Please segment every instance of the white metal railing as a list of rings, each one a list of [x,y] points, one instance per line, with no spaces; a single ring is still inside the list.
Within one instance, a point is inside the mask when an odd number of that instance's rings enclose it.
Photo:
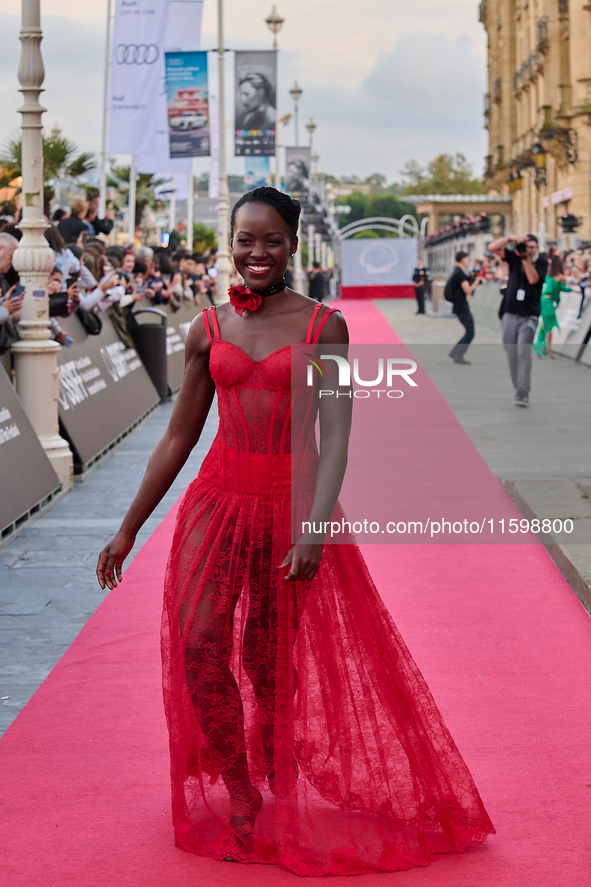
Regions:
[[[409,237],[414,237],[418,238],[425,235],[426,231],[426,218],[422,220],[420,226],[414,216],[406,213],[401,219],[397,219],[384,217],[374,217],[366,218],[352,222],[339,229],[336,233],[339,240],[344,240],[364,231],[373,230],[381,230],[391,232],[397,234],[400,238]]]

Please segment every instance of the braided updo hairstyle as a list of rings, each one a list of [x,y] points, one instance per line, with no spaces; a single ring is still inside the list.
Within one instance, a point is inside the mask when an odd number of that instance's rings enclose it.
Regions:
[[[237,211],[247,203],[263,203],[272,206],[289,226],[291,235],[295,238],[297,234],[301,209],[301,205],[299,201],[272,187],[260,187],[245,193],[233,207],[231,217],[231,231],[233,236]]]

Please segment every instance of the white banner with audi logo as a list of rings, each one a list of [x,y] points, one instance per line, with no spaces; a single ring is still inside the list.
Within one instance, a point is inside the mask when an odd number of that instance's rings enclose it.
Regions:
[[[153,129],[154,108],[158,94],[162,87],[164,39],[168,18],[169,0],[116,0],[113,30],[111,67],[109,150],[114,153],[127,154],[136,154],[145,140],[146,128]]]
[[[169,9],[166,33],[162,48],[162,56],[158,63],[162,78],[153,107],[152,123],[144,129],[142,144],[138,147],[137,166],[139,172],[166,175],[188,176],[192,169],[192,161],[190,157],[176,157],[171,160],[170,147],[165,65],[164,52],[187,52],[200,50],[203,0],[169,0]],[[186,199],[186,194],[182,198],[177,187],[177,199]]]

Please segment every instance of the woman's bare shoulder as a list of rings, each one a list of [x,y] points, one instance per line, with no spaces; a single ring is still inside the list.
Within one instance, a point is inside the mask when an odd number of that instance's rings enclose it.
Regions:
[[[207,334],[204,317],[201,311],[191,322],[187,336],[186,347],[186,351],[187,357],[192,354],[200,356],[209,352],[210,346],[209,338]]]
[[[322,344],[349,344],[349,337],[348,328],[344,317],[339,309],[335,308],[330,314],[323,326],[319,339]]]

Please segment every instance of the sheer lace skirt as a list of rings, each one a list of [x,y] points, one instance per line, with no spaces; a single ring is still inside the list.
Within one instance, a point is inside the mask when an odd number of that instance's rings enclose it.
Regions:
[[[281,863],[299,875],[349,874],[398,870],[427,864],[439,853],[458,851],[494,831],[469,772],[446,727],[425,682],[379,596],[356,545],[325,545],[319,572],[313,581],[288,583],[278,566],[290,547],[290,493],[267,496],[224,490],[200,476],[189,486],[180,507],[166,578],[162,631],[164,701],[170,739],[173,816],[177,846],[222,860],[228,856],[248,862]],[[241,845],[229,823],[231,799],[248,785],[257,786],[265,802],[254,827],[254,849]]]

